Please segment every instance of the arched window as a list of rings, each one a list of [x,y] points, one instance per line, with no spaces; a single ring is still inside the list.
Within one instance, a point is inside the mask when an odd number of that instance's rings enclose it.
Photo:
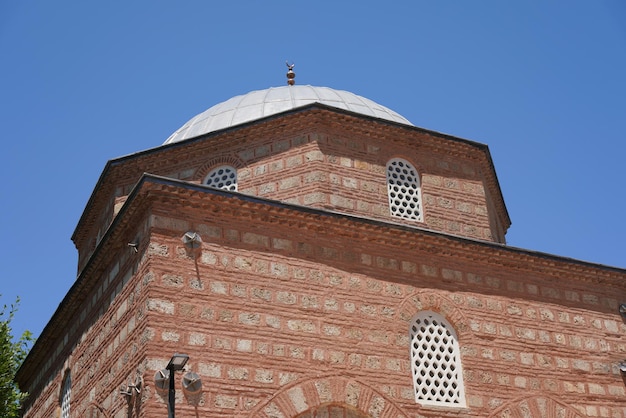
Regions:
[[[215,168],[209,172],[205,179],[204,184],[216,188],[232,191],[237,191],[237,172],[235,168],[227,165],[223,165]]]
[[[389,161],[387,165],[387,183],[390,212],[392,216],[419,221],[423,221],[420,179],[416,169],[407,160],[396,158]]]
[[[61,418],[70,418],[70,409],[71,387],[71,377],[69,371],[64,376],[60,399],[61,414]]]
[[[416,402],[424,405],[443,406],[465,406],[465,401],[462,370],[457,336],[453,327],[440,315],[431,311],[422,311],[415,316],[410,324],[411,363]]]

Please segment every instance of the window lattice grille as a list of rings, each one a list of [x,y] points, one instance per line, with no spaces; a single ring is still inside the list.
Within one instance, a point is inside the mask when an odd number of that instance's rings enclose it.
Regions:
[[[410,327],[412,370],[416,401],[423,404],[436,405],[461,406],[465,405],[460,357],[456,333],[443,317],[436,313],[428,311],[423,311],[416,316]]]
[[[237,191],[237,172],[233,167],[229,166],[221,166],[212,170],[207,176],[205,180],[205,184],[209,186],[221,189],[232,191]]]
[[[69,372],[65,378],[63,384],[61,398],[61,418],[70,418],[70,409],[71,387],[71,378]]]
[[[416,169],[410,163],[402,159],[391,159],[387,165],[387,181],[389,202],[391,215],[412,220],[423,221],[420,182]]]

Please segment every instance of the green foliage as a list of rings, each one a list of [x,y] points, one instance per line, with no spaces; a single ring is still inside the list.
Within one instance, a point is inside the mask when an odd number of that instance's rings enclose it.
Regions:
[[[33,340],[32,334],[28,331],[24,332],[20,339],[14,342],[10,323],[14,316],[19,302],[19,297],[15,303],[8,308],[5,304],[0,312],[0,417],[13,418],[19,417],[20,406],[27,394],[20,391],[18,386],[14,379],[16,373],[28,353],[29,347]]]

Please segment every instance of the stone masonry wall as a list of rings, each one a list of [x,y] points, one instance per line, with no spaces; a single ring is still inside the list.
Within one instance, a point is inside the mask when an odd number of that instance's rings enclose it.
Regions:
[[[340,124],[332,127],[332,134],[326,134],[328,127],[314,126],[315,131],[294,137],[271,136],[258,138],[242,144],[243,149],[224,147],[220,152],[242,161],[238,171],[239,191],[248,194],[308,206],[328,209],[382,220],[419,226],[443,232],[491,241],[504,242],[504,232],[497,222],[495,212],[489,201],[480,169],[471,147],[467,146],[467,154],[462,156],[450,156],[432,146],[432,139],[426,135],[413,132],[409,135],[399,129],[395,139],[388,131],[386,136],[373,138],[369,133],[348,131]],[[386,165],[389,160],[397,157],[407,159],[415,166],[421,177],[424,223],[390,216],[387,190]]]
[[[337,225],[302,225],[302,221],[243,209],[184,211],[177,216],[155,215],[150,247],[150,290],[146,304],[149,341],[146,380],[158,369],[164,367],[173,352],[187,352],[191,358],[188,368],[202,376],[205,390],[191,405],[179,392],[181,416],[192,416],[194,409],[204,417],[293,416],[324,404],[342,402],[372,416],[452,416],[485,417],[526,408],[562,410],[573,416],[626,417],[624,385],[615,364],[625,350],[624,325],[615,312],[625,289],[591,284],[591,274],[558,266],[550,268],[528,255],[516,257],[481,247],[454,249],[454,244],[402,231],[383,245],[375,232],[352,228],[339,234]],[[419,407],[414,400],[408,346],[408,320],[420,310],[434,310],[445,316],[458,332],[464,370],[467,409]],[[179,239],[186,229],[198,230],[205,243],[195,257],[186,252]],[[167,409],[162,396],[150,391],[143,406],[146,416],[159,416]],[[402,245],[414,238],[412,247]]]

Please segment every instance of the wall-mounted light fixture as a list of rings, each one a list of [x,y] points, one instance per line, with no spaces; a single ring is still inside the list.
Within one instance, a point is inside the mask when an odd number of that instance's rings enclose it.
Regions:
[[[158,392],[162,395],[166,393],[169,387],[169,370],[165,369],[161,369],[156,372],[154,378],[155,387]]]
[[[182,240],[183,244],[189,249],[196,249],[200,247],[202,243],[202,240],[200,236],[197,232],[192,231],[188,231],[183,235]]]
[[[196,373],[191,371],[184,374],[182,381],[182,385],[185,395],[190,396],[196,395],[200,393],[202,389],[202,382],[200,376]]]
[[[128,387],[130,391],[136,394],[140,394],[143,386],[143,380],[141,377],[137,377],[135,381],[136,382],[131,382]]]
[[[141,393],[141,390],[143,385],[143,381],[141,377],[139,377],[133,382],[129,382],[127,386],[121,388],[120,393],[126,397],[130,402],[130,399],[137,395]]]
[[[622,303],[619,306],[619,310],[620,314],[624,320],[625,318],[626,320],[626,303]]]

